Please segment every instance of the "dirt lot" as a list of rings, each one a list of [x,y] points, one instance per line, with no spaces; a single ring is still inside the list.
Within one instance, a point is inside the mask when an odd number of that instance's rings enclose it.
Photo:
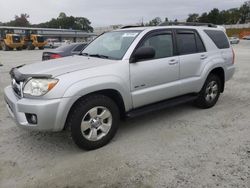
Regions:
[[[4,52],[0,51],[0,62],[4,64],[0,69],[0,174],[0,187],[67,187],[71,188],[86,187],[170,187],[234,187],[250,187],[250,42],[244,41],[235,46],[237,71],[233,79],[227,83],[226,88],[218,103],[213,109],[201,110],[187,104],[123,122],[116,136],[109,145],[100,149],[88,152],[78,149],[69,136],[69,132],[51,133],[28,132],[17,127],[10,118],[6,110],[3,100],[3,88],[10,83],[8,72],[11,67],[41,60],[41,51]]]

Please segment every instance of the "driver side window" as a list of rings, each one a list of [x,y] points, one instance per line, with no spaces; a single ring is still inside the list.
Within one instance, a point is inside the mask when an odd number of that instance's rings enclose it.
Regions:
[[[152,59],[156,59],[169,57],[173,56],[174,53],[173,48],[173,42],[171,33],[161,33],[163,34],[159,34],[151,36],[144,40],[140,47],[150,47],[154,49],[155,51],[155,57]]]

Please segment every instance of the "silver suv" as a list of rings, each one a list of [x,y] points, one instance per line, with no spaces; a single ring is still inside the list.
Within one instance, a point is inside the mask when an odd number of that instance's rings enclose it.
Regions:
[[[121,29],[103,34],[97,38],[84,49],[80,55],[17,67],[12,69],[10,73],[13,83],[5,89],[5,99],[9,113],[20,127],[42,131],[61,131],[69,126],[74,142],[81,148],[90,150],[98,148],[108,143],[116,133],[120,119],[126,117],[133,117],[159,109],[190,101],[200,108],[209,108],[214,106],[224,89],[225,82],[233,76],[235,70],[234,63],[234,53],[224,32],[217,28],[201,26],[160,26],[156,27],[137,27]]]

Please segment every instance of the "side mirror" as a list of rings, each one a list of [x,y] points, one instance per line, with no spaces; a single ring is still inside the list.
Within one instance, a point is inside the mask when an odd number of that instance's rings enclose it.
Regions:
[[[130,58],[130,63],[134,63],[139,61],[142,60],[151,59],[155,57],[155,50],[151,47],[140,47],[142,48],[138,48],[134,53],[131,59]]]

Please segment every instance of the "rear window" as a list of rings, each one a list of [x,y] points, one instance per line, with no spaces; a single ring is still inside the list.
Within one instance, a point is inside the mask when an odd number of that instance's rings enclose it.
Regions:
[[[75,49],[76,44],[65,44],[61,46],[56,49],[58,51],[71,51],[74,47]]]
[[[204,30],[205,32],[212,40],[219,49],[225,49],[230,47],[230,45],[228,41],[227,37],[223,31],[215,30]]]
[[[80,44],[72,51],[77,52],[79,52],[83,50],[86,45],[87,44]]]

